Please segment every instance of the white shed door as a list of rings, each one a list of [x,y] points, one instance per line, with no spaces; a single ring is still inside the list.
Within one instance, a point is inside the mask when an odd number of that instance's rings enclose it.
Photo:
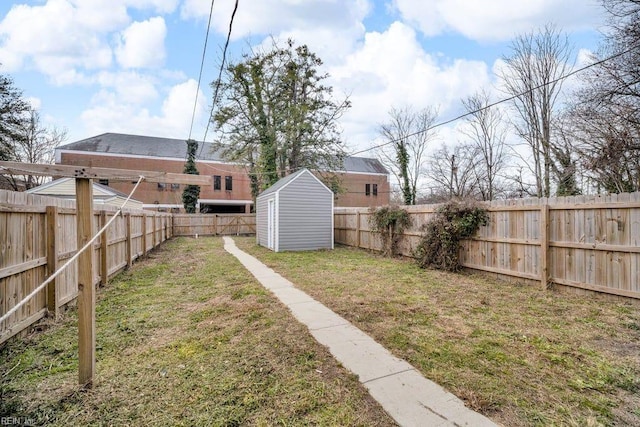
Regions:
[[[271,199],[268,202],[267,225],[268,236],[267,237],[267,247],[272,250],[276,249],[275,248],[275,200]]]

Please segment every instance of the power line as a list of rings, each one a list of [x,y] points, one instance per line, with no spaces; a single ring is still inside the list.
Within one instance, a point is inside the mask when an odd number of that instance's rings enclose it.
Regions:
[[[394,143],[401,141],[403,139],[425,133],[431,130],[454,122],[470,115],[473,115],[503,103],[508,102],[534,91],[561,81],[595,66],[599,65],[626,54],[630,52],[639,45],[635,45],[623,51],[612,55],[608,57],[572,71],[549,82],[544,83],[520,93],[507,98],[502,99],[493,103],[469,112],[467,112],[451,119],[433,125],[421,130],[405,135],[401,138],[393,139],[377,145],[348,154],[352,156],[359,154]]]
[[[189,140],[191,139],[195,116],[197,105],[203,70],[209,36],[210,27],[215,0],[212,0],[209,15],[203,49],[199,74],[195,99],[192,114],[188,139]]]
[[[234,8],[230,18],[228,31],[227,36],[222,55],[222,59],[219,70],[218,75],[216,82],[212,104],[204,135],[202,139],[202,146],[198,155],[199,158],[205,143],[210,124],[212,119],[215,106],[218,100],[219,92],[221,81],[222,74],[224,69],[226,59],[226,55],[232,31],[234,19],[238,8],[239,0],[235,0]]]

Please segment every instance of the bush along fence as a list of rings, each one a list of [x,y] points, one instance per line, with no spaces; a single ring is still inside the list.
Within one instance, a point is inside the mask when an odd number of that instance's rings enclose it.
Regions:
[[[488,220],[473,237],[462,241],[459,260],[463,268],[495,274],[503,278],[510,278],[541,285],[545,288],[551,285],[572,289],[579,293],[593,291],[623,297],[640,299],[640,193],[613,195],[495,201],[482,205],[488,210]],[[335,242],[380,251],[383,245],[379,234],[372,231],[369,220],[371,214],[368,208],[335,208]],[[399,254],[412,257],[422,238],[421,227],[432,219],[438,206],[434,205],[404,206],[411,218],[411,226],[405,230],[398,244]]]
[[[34,290],[63,263],[74,255],[77,249],[75,202],[71,201],[0,190],[0,314],[6,313]],[[93,245],[94,285],[106,284],[108,279],[130,265],[135,260],[173,236],[171,214],[146,211],[125,210]],[[49,314],[57,315],[59,309],[77,298],[78,269],[76,261],[50,284],[5,321],[0,322],[0,344]],[[105,206],[94,212],[94,234],[115,214],[116,208]]]

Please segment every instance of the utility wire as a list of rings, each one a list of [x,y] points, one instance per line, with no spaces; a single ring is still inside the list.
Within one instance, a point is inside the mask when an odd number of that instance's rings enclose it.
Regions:
[[[218,75],[215,86],[213,99],[211,108],[204,135],[202,139],[202,145],[199,152],[197,157],[200,158],[203,149],[205,144],[206,139],[209,129],[216,103],[218,102],[219,91],[221,83],[221,79],[225,64],[226,60],[226,55],[232,31],[234,19],[238,8],[239,0],[235,0],[234,8],[230,18],[227,36],[222,55],[222,59],[219,70]]]
[[[209,33],[211,24],[212,16],[215,0],[212,0],[210,10],[207,26],[202,55],[197,86],[196,94],[193,107],[189,133],[188,140],[191,139],[197,105],[199,92],[200,89],[206,53],[209,36]]]
[[[508,102],[534,91],[561,81],[595,66],[599,65],[626,54],[630,52],[640,45],[633,45],[627,49],[595,62],[572,71],[549,82],[544,83],[520,93],[500,100],[480,108],[460,115],[451,119],[433,125],[421,130],[405,135],[401,138],[393,139],[377,145],[372,146],[368,148],[354,152],[348,155],[353,156],[359,154],[391,144],[398,142],[406,138],[422,134],[434,129],[454,122],[468,116],[473,115],[503,103]]]

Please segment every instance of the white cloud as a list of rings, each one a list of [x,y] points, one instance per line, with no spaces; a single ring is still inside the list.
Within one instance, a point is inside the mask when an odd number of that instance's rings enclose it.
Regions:
[[[162,104],[161,111],[155,114],[136,102],[125,102],[124,98],[117,92],[105,90],[100,91],[92,100],[92,106],[80,115],[85,127],[85,134],[98,134],[106,132],[118,132],[180,138],[186,138],[189,130],[197,85],[195,80],[191,79],[170,88]],[[206,99],[203,93],[199,91],[195,120],[196,123],[201,123],[206,117],[207,110]]]
[[[364,148],[372,143],[376,136],[375,132],[376,124],[381,123],[387,118],[388,111],[394,106],[413,105],[416,109],[431,106],[439,107],[442,118],[460,109],[460,99],[491,83],[488,68],[484,62],[459,59],[447,62],[426,52],[416,39],[415,31],[400,22],[394,22],[385,33],[368,33],[361,48],[347,57],[343,65],[332,67],[329,70],[336,94],[342,92],[351,94],[352,108],[345,115],[342,120],[346,133],[353,139],[346,142],[353,147]]]
[[[261,37],[271,34],[281,41],[291,37],[299,44],[308,44],[325,62],[333,62],[353,50],[355,42],[363,37],[365,30],[363,21],[372,9],[370,1],[366,0],[262,0],[240,2],[233,24],[232,39],[236,40],[251,37]],[[226,35],[233,7],[233,1],[215,4],[212,26],[218,33]],[[186,0],[182,5],[181,14],[184,19],[194,18],[208,19],[211,2],[204,0]]]
[[[162,66],[166,57],[164,42],[167,30],[163,17],[154,17],[145,21],[133,23],[121,33],[121,37],[116,50],[116,56],[119,64],[125,68],[150,68]]]
[[[36,97],[28,97],[27,96],[26,101],[30,106],[31,108],[35,110],[39,110],[41,108],[42,104],[42,100]]]
[[[581,67],[583,67],[593,63],[594,61],[594,53],[591,49],[579,49],[577,56],[576,62],[576,66]]]
[[[110,43],[112,33],[124,29],[130,22],[129,9],[151,10],[160,13],[170,13],[177,8],[177,0],[48,0],[42,4],[32,6],[24,4],[14,5],[0,22],[0,53],[4,69],[9,72],[17,72],[24,68],[37,70],[50,78],[54,84],[87,83],[86,71],[109,68],[113,61],[113,53]],[[136,62],[127,55],[140,46],[142,37],[133,35],[131,44],[122,55],[126,63]],[[149,36],[163,36],[165,28],[154,21],[147,29],[155,32]]]
[[[111,51],[107,43],[90,27],[80,19],[82,12],[67,0],[51,0],[42,6],[30,6],[22,5],[14,6],[0,23],[0,35],[4,40],[1,49],[10,59],[8,66],[10,72],[25,66],[25,61],[31,60],[36,69],[54,78],[59,74],[66,74],[75,67],[83,67],[88,69],[106,67],[111,64]],[[102,28],[113,28],[121,18],[113,14],[110,19],[103,16],[102,22],[98,25]]]
[[[129,71],[116,73],[104,72],[100,73],[97,77],[97,81],[102,88],[114,90],[118,99],[125,103],[142,105],[145,103],[156,100],[159,95],[156,89],[156,83],[155,79],[147,75],[143,75],[136,72]]]
[[[550,0],[528,1],[498,0],[487,1],[469,0],[393,0],[393,6],[400,14],[406,22],[416,26],[427,36],[433,36],[449,32],[459,33],[470,39],[479,40],[507,40],[520,33],[532,31],[548,23],[554,23],[567,31],[592,29],[595,23],[600,21],[599,16],[601,12],[596,2],[586,2],[582,0]]]

